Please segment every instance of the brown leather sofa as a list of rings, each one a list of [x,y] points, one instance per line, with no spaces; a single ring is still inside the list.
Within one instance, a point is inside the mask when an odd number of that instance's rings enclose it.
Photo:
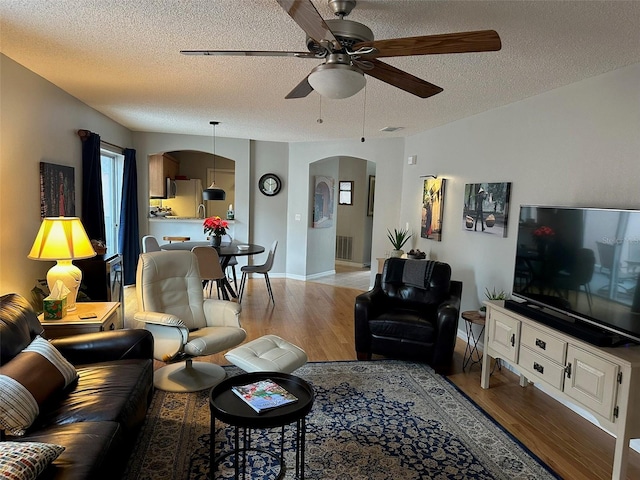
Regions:
[[[437,369],[442,369],[451,363],[457,335],[457,329],[462,289],[462,282],[451,280],[451,267],[444,262],[390,258],[385,261],[382,273],[376,275],[374,288],[356,297],[355,308],[355,344],[358,360],[368,360],[375,354],[396,358],[404,358],[425,362]]]
[[[65,450],[38,478],[62,480],[81,479],[107,479],[120,478],[138,432],[144,421],[153,392],[153,338],[148,331],[131,329],[78,335],[49,342],[76,368],[78,379],[43,402],[35,420],[23,436],[3,435],[3,442],[41,442],[65,446]],[[27,301],[19,295],[9,294],[0,297],[0,366],[5,366],[28,346],[37,335],[43,335],[43,329]]]

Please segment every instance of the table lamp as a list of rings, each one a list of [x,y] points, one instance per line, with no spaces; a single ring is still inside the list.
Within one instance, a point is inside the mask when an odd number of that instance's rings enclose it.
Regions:
[[[71,291],[67,297],[67,311],[72,311],[76,309],[76,299],[82,278],[82,272],[77,266],[73,265],[72,260],[89,258],[96,255],[91,243],[79,218],[75,217],[48,217],[43,220],[28,257],[35,260],[51,261],[55,260],[58,263],[47,272],[47,283],[51,292],[58,279]]]

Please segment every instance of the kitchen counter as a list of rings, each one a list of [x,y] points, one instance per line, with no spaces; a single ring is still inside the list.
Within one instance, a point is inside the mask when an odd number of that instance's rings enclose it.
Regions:
[[[151,221],[170,221],[175,220],[173,221],[194,222],[198,222],[202,224],[205,219],[203,218],[191,217],[169,216],[164,217],[158,216],[150,216],[149,219]],[[235,223],[235,220],[227,220],[230,226]]]

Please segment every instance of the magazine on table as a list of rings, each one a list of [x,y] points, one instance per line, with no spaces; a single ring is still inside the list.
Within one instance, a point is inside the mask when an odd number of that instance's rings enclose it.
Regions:
[[[232,386],[232,391],[258,413],[262,412],[293,403],[298,401],[298,398],[270,379],[266,379],[245,385],[237,386]]]

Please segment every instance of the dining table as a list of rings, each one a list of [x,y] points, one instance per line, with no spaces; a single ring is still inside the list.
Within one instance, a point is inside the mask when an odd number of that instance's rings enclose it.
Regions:
[[[218,246],[213,246],[207,241],[185,241],[181,242],[169,243],[160,245],[160,249],[169,251],[174,250],[186,250],[190,251],[197,246],[208,246],[217,250],[223,272],[225,272],[230,260],[234,257],[245,256],[249,256],[265,252],[265,247],[257,244],[242,243],[233,241],[229,242],[223,242]],[[228,300],[231,298],[237,298],[237,294],[233,288],[225,275],[221,282],[220,288],[222,293],[223,299]]]

